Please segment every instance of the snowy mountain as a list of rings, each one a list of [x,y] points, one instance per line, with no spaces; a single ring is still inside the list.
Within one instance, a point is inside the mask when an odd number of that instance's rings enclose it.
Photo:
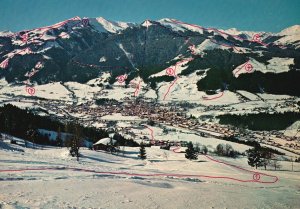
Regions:
[[[300,25],[296,25],[292,26],[283,30],[279,33],[277,35],[281,37],[281,38],[276,41],[277,43],[281,44],[286,45],[290,44],[296,46],[296,47],[294,48],[299,49],[300,45]]]
[[[164,82],[173,81],[178,76],[185,77],[202,70],[209,69],[204,78],[196,74],[196,88],[206,91],[222,89],[222,83],[227,83],[230,90],[244,90],[252,92],[259,92],[258,86],[263,86],[267,92],[276,94],[299,95],[300,89],[296,82],[300,75],[299,25],[288,28],[277,34],[265,32],[238,31],[237,29],[231,29],[225,30],[213,28],[207,28],[173,19],[166,18],[157,21],[146,20],[140,24],[110,21],[101,17],[95,18],[85,18],[75,17],[53,25],[15,33],[7,32],[0,33],[0,77],[4,77],[8,83],[46,84],[50,82],[64,82],[71,81],[86,83],[106,73],[111,74],[106,80],[109,84],[114,84],[121,76],[126,75],[124,81],[126,85],[140,78],[146,86],[151,84],[154,90]],[[176,66],[184,62],[184,69],[176,72]],[[250,80],[254,82],[250,85],[245,85],[245,81]],[[167,68],[172,68],[173,75],[168,74]]]
[[[99,18],[89,18],[90,25],[91,25],[96,28],[99,32],[106,32],[115,33],[120,32],[125,29],[130,27],[134,27],[135,25],[134,23],[118,22],[111,21],[107,20],[102,17],[97,17]]]

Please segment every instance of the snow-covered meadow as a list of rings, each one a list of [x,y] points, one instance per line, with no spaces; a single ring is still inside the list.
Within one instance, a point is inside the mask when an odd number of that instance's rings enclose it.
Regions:
[[[163,150],[158,147],[146,148],[147,159],[143,161],[138,158],[139,148],[121,147],[122,152],[117,155],[101,151],[95,151],[82,148],[79,162],[69,156],[67,148],[44,147],[40,149],[24,148],[22,140],[17,140],[18,145],[9,144],[8,141],[0,141],[0,163],[1,167],[0,178],[0,207],[5,208],[173,208],[283,208],[295,208],[299,207],[300,185],[299,181],[300,163],[294,163],[294,172],[290,171],[291,162],[281,162],[282,171],[266,170],[257,171],[280,178],[276,183],[241,182],[227,178],[243,180],[253,180],[253,174],[228,165],[216,162],[202,155],[195,161],[186,160],[183,153],[176,153],[171,150]],[[214,159],[251,170],[256,171],[247,165],[247,159],[242,157],[235,159],[224,158],[212,156]],[[274,177],[262,176],[262,180],[273,181]],[[201,175],[198,177],[184,176],[180,177],[172,176],[177,174],[184,175]],[[212,177],[226,177],[224,178],[210,178]]]

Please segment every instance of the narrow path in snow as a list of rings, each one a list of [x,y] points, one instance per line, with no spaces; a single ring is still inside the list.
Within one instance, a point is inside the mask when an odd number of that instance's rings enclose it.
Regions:
[[[82,172],[93,173],[107,175],[123,175],[127,176],[146,177],[165,177],[188,178],[196,178],[223,179],[247,183],[247,182],[258,183],[269,184],[278,182],[278,178],[279,177],[259,172],[248,170],[241,167],[224,162],[215,159],[207,155],[203,155],[211,161],[229,166],[233,167],[233,168],[244,171],[248,173],[252,174],[252,178],[248,179],[241,179],[235,178],[228,176],[216,176],[196,174],[190,174],[168,173],[136,173],[117,171],[100,171],[89,169],[85,169],[73,167],[53,167],[35,168],[13,169],[4,169],[0,170],[0,172],[4,172],[9,173],[17,172],[44,171],[71,170],[69,171]],[[178,146],[177,148],[173,149],[173,152],[178,153],[177,151],[182,147]]]
[[[78,98],[76,96],[75,92],[72,90],[71,90],[69,86],[68,86],[63,82],[60,84],[65,87],[67,90],[68,91],[70,92],[72,97],[73,105],[76,105],[78,102]]]

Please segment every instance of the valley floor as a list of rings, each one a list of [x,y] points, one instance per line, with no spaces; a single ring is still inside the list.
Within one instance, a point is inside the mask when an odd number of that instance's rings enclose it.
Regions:
[[[68,150],[64,148],[45,147],[41,150],[21,147],[24,152],[10,150],[21,146],[7,144],[1,141],[0,158],[0,208],[142,208],[256,208],[299,208],[300,202],[300,163],[294,163],[294,172],[287,171],[290,167],[290,162],[281,162],[282,171],[264,170],[257,171],[280,178],[276,183],[243,182],[222,178],[210,178],[211,176],[218,177],[227,177],[242,180],[253,180],[253,174],[234,167],[213,161],[202,155],[195,161],[186,160],[183,153],[176,153],[172,151],[162,150],[156,147],[146,148],[147,160],[143,161],[137,158],[139,148],[125,148],[124,154],[114,155],[104,152],[81,149],[81,157],[79,162],[68,156]],[[215,159],[251,170],[255,170],[248,166],[246,158],[229,159],[212,156]],[[177,174],[188,175],[192,174],[203,175],[202,177],[195,177],[183,176],[179,178],[168,174]],[[262,181],[273,181],[274,177],[262,176]],[[107,174],[111,172],[115,175]]]

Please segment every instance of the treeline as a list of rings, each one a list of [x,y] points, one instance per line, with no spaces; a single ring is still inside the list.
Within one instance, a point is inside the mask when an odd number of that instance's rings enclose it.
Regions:
[[[246,151],[246,152],[248,159],[248,165],[249,165],[256,168],[259,167],[264,167],[266,171],[268,165],[275,168],[275,170],[279,169],[281,166],[279,163],[277,158],[267,147],[255,146],[255,147]]]
[[[121,103],[114,99],[102,98],[98,98],[100,99],[96,99],[95,102],[97,105],[101,105],[112,104],[117,104]]]
[[[238,127],[245,127],[251,130],[263,131],[264,130],[268,131],[275,130],[283,130],[292,125],[295,121],[300,120],[300,113],[290,112],[287,112],[283,113],[277,113],[271,114],[265,113],[253,114],[237,115],[233,115],[229,114],[217,116],[218,119],[220,119],[220,124],[229,124]]]
[[[233,147],[229,144],[218,144],[215,150],[215,153],[220,156],[235,158],[239,155],[241,155],[241,153],[233,149]]]
[[[232,142],[246,145],[254,147],[260,147],[260,144],[256,141],[244,141],[240,140],[233,136],[229,136],[229,137],[226,136],[222,138],[223,140]],[[260,148],[266,151],[268,151],[275,154],[281,155],[285,155],[285,154],[275,149],[268,147],[262,147]]]
[[[118,133],[115,133],[112,139],[116,140],[116,144],[115,144],[117,147],[122,146],[137,147],[141,146],[138,143],[132,139],[127,139]]]
[[[291,70],[287,72],[277,73],[269,72],[271,73],[264,73],[257,71],[250,73],[241,74],[237,80],[232,74],[232,71],[228,71],[212,70],[214,69],[208,71],[206,77],[198,81],[197,85],[199,90],[209,90],[213,89],[215,90],[222,87],[222,83],[228,83],[228,89],[232,91],[239,90],[243,90],[248,91],[254,93],[261,93],[261,89],[267,93],[276,94],[285,94],[289,95],[300,96],[300,88],[296,80],[300,77],[300,72],[296,70]]]
[[[194,148],[194,146],[192,142],[188,142],[190,143],[187,143],[187,148],[185,152],[186,153],[185,156],[187,159],[193,160],[197,160],[199,154],[204,154],[205,156],[208,152],[208,149],[204,144],[201,149],[199,145],[198,142]],[[237,155],[241,155],[243,154],[239,152],[235,150],[234,150],[232,146],[228,144],[218,144],[215,149],[214,153],[218,155],[219,156],[235,158],[239,156]]]
[[[50,130],[58,132],[64,132],[72,134],[78,132],[82,133],[82,137],[93,142],[95,142],[104,137],[108,137],[108,133],[104,130],[93,127],[85,127],[74,122],[70,122],[65,124],[46,116],[40,116],[35,114],[31,111],[27,109],[24,110],[10,104],[0,107],[0,132],[9,134],[24,139],[29,140],[32,138],[28,136],[28,132],[32,130],[43,129]],[[34,137],[36,141],[42,144],[46,143],[42,141],[51,141],[43,134],[39,134]]]
[[[275,52],[268,53],[261,57],[256,54],[251,53],[243,54],[235,53],[229,50],[216,49],[205,51],[206,53],[203,58],[195,58],[194,60],[190,61],[187,68],[181,72],[181,75],[188,75],[200,69],[205,69],[210,68],[207,72],[207,76],[197,82],[197,86],[199,91],[223,89],[223,83],[228,84],[228,91],[245,90],[254,93],[260,93],[262,88],[266,93],[279,94],[285,94],[289,95],[300,96],[300,85],[297,84],[300,77],[300,71],[296,70],[300,64],[300,59],[298,55],[294,55],[295,64],[290,66],[291,71],[279,73],[270,72],[268,73],[263,73],[254,68],[254,72],[250,73],[241,74],[238,79],[235,78],[232,72],[235,68],[244,63],[251,57],[263,64],[268,64],[268,60],[279,55]]]

